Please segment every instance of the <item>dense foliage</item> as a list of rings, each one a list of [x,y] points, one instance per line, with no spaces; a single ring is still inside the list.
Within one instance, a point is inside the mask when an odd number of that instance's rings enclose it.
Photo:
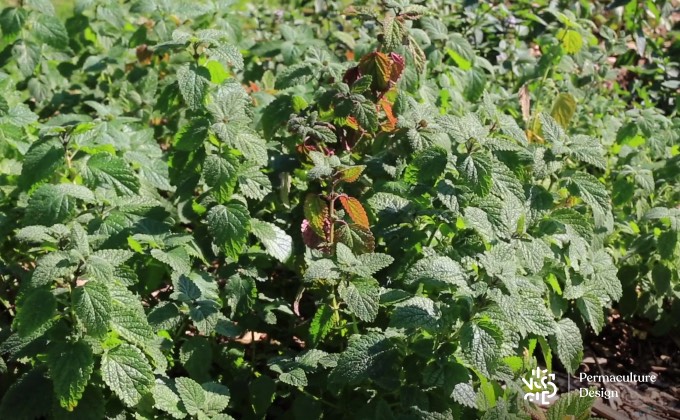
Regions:
[[[538,364],[575,372],[583,354],[582,331],[602,331],[607,307],[654,321],[657,334],[677,330],[680,317],[679,251],[680,209],[677,102],[678,42],[668,2],[617,1],[606,7],[583,2],[560,9],[541,1],[513,5],[394,0],[357,5],[324,1],[253,5],[247,2],[159,0],[77,0],[74,15],[62,22],[46,0],[27,0],[0,13],[0,299],[4,306],[0,323],[0,418],[230,418],[337,418],[528,418],[536,409],[524,401],[522,380]],[[567,394],[547,412],[549,418],[587,417],[591,400]]]

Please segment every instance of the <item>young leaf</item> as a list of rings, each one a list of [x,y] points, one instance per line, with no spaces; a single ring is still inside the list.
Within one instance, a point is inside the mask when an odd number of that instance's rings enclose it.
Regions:
[[[361,203],[355,198],[344,195],[340,195],[339,199],[343,207],[351,219],[359,226],[363,228],[368,229],[369,225],[368,217]]]

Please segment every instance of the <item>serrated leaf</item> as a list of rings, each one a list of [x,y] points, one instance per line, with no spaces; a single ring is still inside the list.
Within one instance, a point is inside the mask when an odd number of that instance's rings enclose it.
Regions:
[[[92,187],[103,187],[113,189],[120,195],[133,195],[138,193],[140,185],[138,177],[135,173],[124,160],[108,153],[98,153],[88,158],[83,175],[87,184]]]
[[[342,282],[338,290],[340,297],[347,305],[349,310],[361,320],[367,322],[372,322],[376,317],[378,313],[379,299],[379,287],[377,281],[370,279],[353,280],[346,285]]]
[[[94,369],[94,361],[92,351],[89,345],[83,341],[78,341],[73,343],[63,342],[54,343],[49,349],[47,356],[47,363],[49,367],[50,376],[54,385],[54,392],[61,406],[70,411],[74,409],[83,395],[86,386]]]
[[[209,83],[210,76],[208,70],[203,67],[199,67],[192,63],[179,67],[177,71],[177,79],[180,92],[189,107],[194,110],[199,109],[203,106],[203,99],[206,93]]]
[[[190,272],[191,268],[191,260],[184,247],[179,246],[166,252],[166,251],[158,249],[152,249],[150,253],[153,258],[167,265],[172,268],[172,270],[178,274],[186,274]]]
[[[277,226],[271,223],[265,222],[255,219],[251,219],[251,226],[252,232],[263,244],[267,252],[268,253],[279,261],[284,262],[292,255],[292,246],[293,248],[292,238],[284,231]]]
[[[365,165],[356,165],[358,166],[353,166],[342,169],[336,173],[336,178],[344,182],[351,183],[356,182],[359,178],[365,169]]]
[[[569,179],[570,185],[572,185],[577,193],[596,213],[603,214],[608,213],[611,207],[609,196],[605,187],[599,180],[589,173],[583,172],[575,172]]]
[[[89,281],[73,290],[73,299],[74,311],[85,327],[88,334],[94,336],[101,336],[108,331],[111,317],[111,297],[108,289],[104,283],[93,281]]]
[[[573,374],[579,366],[581,362],[583,354],[583,344],[579,328],[571,319],[565,318],[557,322],[557,327],[554,336],[551,336],[551,345],[560,360],[570,374]]]
[[[112,329],[118,333],[122,337],[128,341],[140,347],[143,347],[153,340],[154,334],[144,314],[132,307],[125,306],[114,302],[111,309],[111,323]]]
[[[103,381],[126,406],[133,407],[137,405],[142,397],[151,391],[154,380],[152,369],[146,358],[140,350],[128,344],[122,344],[103,354],[101,364],[101,373]]]
[[[431,147],[418,152],[411,163],[407,166],[404,176],[404,180],[412,184],[419,183],[426,184],[438,178],[442,174],[446,167],[447,163],[447,151],[440,147]]]
[[[54,16],[41,13],[31,15],[37,17],[33,23],[32,32],[38,40],[57,49],[64,49],[68,46],[69,42],[68,32],[62,23],[60,19]]]
[[[209,372],[212,362],[212,352],[210,343],[206,337],[189,337],[182,345],[180,349],[179,359],[183,366],[194,380],[204,381],[209,379]]]
[[[607,164],[603,149],[599,141],[589,136],[583,135],[577,135],[571,137],[569,141],[567,142],[568,152],[570,156],[580,161],[597,167],[604,170]]]
[[[370,378],[377,378],[393,361],[394,350],[388,339],[381,334],[373,332],[365,335],[356,334],[351,336],[349,340],[347,349],[340,354],[337,365],[330,374],[329,382],[340,385],[355,385]]]
[[[365,228],[355,224],[350,223],[337,226],[335,232],[335,239],[337,243],[342,243],[349,247],[353,253],[358,255],[360,254],[373,252],[375,245],[375,239],[370,229]]]
[[[215,155],[211,155],[206,158],[203,164],[202,177],[205,183],[212,189],[214,197],[221,203],[227,202],[231,199],[237,181],[238,167],[238,160],[233,156],[228,154],[223,157]]]
[[[362,97],[361,100],[356,100],[352,101],[352,114],[356,119],[362,129],[368,132],[375,132],[378,128],[378,113],[374,104]]]
[[[208,138],[209,121],[204,118],[195,118],[183,126],[176,134],[174,138],[174,145],[175,149],[183,151],[193,151],[199,148]]]
[[[459,169],[461,173],[465,176],[470,186],[478,195],[483,196],[487,195],[491,191],[492,183],[493,164],[491,159],[485,154],[476,152],[467,156],[461,163]]]
[[[37,141],[31,145],[30,149],[25,154],[22,166],[21,177],[19,181],[23,188],[28,189],[35,184],[41,181],[46,180],[53,176],[64,164],[64,149],[58,138],[46,138]]]
[[[279,377],[279,381],[295,387],[305,387],[308,383],[306,375],[304,371],[300,368],[296,368],[288,372],[282,373]]]
[[[474,322],[466,322],[463,326],[460,333],[463,355],[467,362],[476,368],[482,373],[487,376],[495,370],[499,357],[500,344],[502,340],[502,335],[496,326],[487,321],[481,320]]]
[[[368,229],[369,225],[368,217],[364,209],[362,204],[355,198],[344,195],[339,196],[340,203],[354,223],[361,227]]]
[[[466,276],[461,267],[456,261],[444,256],[436,256],[422,259],[415,263],[406,273],[404,280],[406,284],[411,285],[421,282],[429,286],[440,288],[455,286],[466,288],[467,284]]]
[[[57,301],[53,294],[50,290],[43,288],[38,288],[27,292],[27,295],[21,299],[13,322],[13,326],[21,337],[27,337],[37,330],[52,318],[56,311],[57,307]]]
[[[600,333],[604,325],[604,315],[603,304],[597,296],[591,295],[585,295],[577,300],[577,307],[585,319],[592,327],[596,334]]]
[[[245,165],[240,168],[238,175],[238,181],[240,188],[242,194],[248,198],[256,200],[263,200],[268,194],[272,192],[272,186],[268,176],[260,170],[259,166],[253,165]]]
[[[303,208],[305,217],[308,221],[313,230],[319,237],[324,238],[326,237],[325,227],[325,223],[328,217],[328,205],[319,196],[309,193],[305,198],[304,206]]]
[[[228,388],[221,384],[213,382],[208,382],[201,385],[205,393],[205,401],[203,407],[203,411],[208,415],[213,417],[211,418],[216,418],[220,417],[218,413],[222,412],[228,406],[230,399],[230,393]]]
[[[25,218],[33,224],[40,224],[48,226],[58,223],[66,221],[73,216],[78,206],[78,200],[89,203],[94,201],[94,195],[89,189],[81,185],[69,184],[61,184],[53,185],[47,184],[40,187],[35,191],[29,200]]]
[[[428,331],[434,331],[437,327],[439,315],[434,305],[434,301],[428,298],[417,296],[396,304],[390,319],[390,327],[396,328],[413,329],[422,328]]]
[[[477,408],[477,396],[472,385],[468,383],[462,383],[455,385],[451,398],[458,403],[465,406],[472,408]]]
[[[318,307],[318,308],[310,324],[309,333],[312,344],[317,345],[331,330],[335,323],[333,318],[334,310],[329,305],[323,304]]]
[[[152,394],[154,399],[154,408],[158,409],[167,413],[175,419],[182,419],[186,417],[186,414],[183,410],[179,396],[167,385],[161,381],[157,380],[152,390]]]
[[[239,50],[235,46],[229,45],[222,45],[212,48],[208,48],[206,52],[211,58],[216,60],[220,62],[226,66],[230,66],[237,70],[242,70],[244,65],[243,58]]]
[[[213,237],[215,244],[224,252],[226,256],[234,259],[238,258],[246,242],[250,225],[250,216],[247,208],[243,205],[239,203],[232,203],[227,205],[218,205],[210,209],[206,218],[209,231]]]
[[[200,412],[205,402],[205,393],[200,384],[190,378],[184,377],[179,377],[175,379],[176,386],[180,397],[189,415],[195,416]]]

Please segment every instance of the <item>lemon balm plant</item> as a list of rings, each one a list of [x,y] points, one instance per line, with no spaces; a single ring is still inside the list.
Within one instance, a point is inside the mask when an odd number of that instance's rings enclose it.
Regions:
[[[608,151],[597,137],[570,124],[574,111],[553,62],[542,63],[516,81],[486,57],[494,37],[482,19],[468,24],[490,40],[480,44],[455,21],[418,2],[392,1],[352,6],[339,1],[277,8],[216,2],[148,1],[80,1],[70,19],[59,21],[45,2],[32,0],[1,11],[0,85],[7,93],[0,101],[0,250],[3,313],[0,323],[0,417],[99,418],[303,418],[357,416],[364,418],[526,418],[533,408],[523,401],[522,379],[538,362],[573,373],[582,359],[582,329],[603,329],[605,309],[624,294],[607,240],[619,226],[606,183]],[[587,416],[590,402],[567,394],[547,415]],[[524,121],[515,95],[525,83],[546,101]],[[587,34],[570,16],[554,14],[559,24],[549,26],[556,40]],[[596,46],[582,46],[582,56],[566,43],[556,44],[553,60],[591,60]]]

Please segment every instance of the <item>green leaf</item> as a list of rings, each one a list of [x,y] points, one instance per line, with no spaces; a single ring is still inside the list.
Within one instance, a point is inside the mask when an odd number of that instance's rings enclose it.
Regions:
[[[183,366],[194,380],[205,381],[209,379],[209,372],[212,362],[212,352],[209,340],[205,337],[190,337],[181,345],[179,359]]]
[[[583,40],[581,36],[577,31],[570,29],[562,29],[558,32],[557,37],[561,42],[563,47],[568,54],[574,54],[578,53],[581,49],[583,45]]]
[[[61,406],[70,411],[75,408],[83,395],[86,386],[94,369],[94,361],[91,348],[84,340],[71,343],[65,342],[57,342],[50,346],[47,356],[47,361],[49,368],[50,376],[54,385],[54,392]]]
[[[592,208],[595,213],[604,214],[608,213],[611,207],[610,203],[610,199],[606,189],[600,181],[591,174],[584,172],[575,172],[569,179],[570,184],[578,195]]]
[[[429,286],[439,288],[444,288],[452,286],[457,286],[461,288],[467,288],[467,278],[461,267],[456,261],[444,256],[436,256],[422,259],[415,263],[405,274],[404,281],[407,285],[412,285],[416,283],[423,283]]]
[[[466,157],[460,164],[459,170],[465,177],[468,182],[468,184],[478,195],[483,196],[487,195],[491,191],[492,181],[493,165],[492,161],[488,155],[478,152],[474,152]]]
[[[118,333],[122,337],[133,344],[143,348],[153,341],[154,334],[144,314],[135,308],[130,306],[122,305],[116,302],[112,304],[111,313],[111,323],[112,329]]]
[[[362,129],[368,132],[375,132],[378,128],[378,115],[375,104],[365,99],[360,95],[356,95],[361,99],[359,100],[352,101],[352,114],[356,119]]]
[[[279,381],[295,387],[299,387],[302,388],[308,385],[307,377],[304,371],[300,368],[296,368],[288,372],[282,373],[279,377]]]
[[[213,155],[208,156],[203,163],[202,176],[204,181],[212,190],[213,196],[221,203],[227,203],[232,197],[237,180],[238,168],[238,161],[235,156],[227,153],[224,157]]]
[[[203,99],[206,93],[209,84],[210,76],[208,70],[203,67],[199,67],[192,63],[178,68],[177,73],[177,79],[180,92],[189,107],[195,110],[200,109],[203,105]]]
[[[199,148],[208,138],[209,121],[204,118],[195,118],[183,126],[176,134],[174,138],[174,145],[175,149],[183,151],[193,151]]]
[[[248,198],[255,200],[263,200],[268,194],[272,192],[272,185],[267,175],[260,170],[259,165],[246,164],[241,166],[238,175],[238,181],[240,188],[242,194]]]
[[[175,379],[176,386],[180,397],[188,414],[194,416],[200,412],[205,402],[205,392],[199,383],[187,377],[179,377]]]
[[[590,409],[597,397],[595,395],[591,396],[580,396],[580,390],[576,390],[571,392],[561,395],[559,399],[548,408],[547,415],[547,420],[562,420],[566,418],[577,420],[585,420],[591,418]]]
[[[404,180],[412,184],[419,183],[426,184],[435,180],[442,174],[446,167],[447,161],[447,153],[442,147],[431,147],[424,150],[420,151],[406,169],[404,176]]]
[[[154,382],[154,378],[151,366],[141,351],[135,347],[128,344],[122,344],[103,354],[101,364],[101,372],[102,378],[105,383],[126,406],[133,407],[137,405],[142,397],[151,391]]]
[[[242,70],[244,65],[243,58],[238,48],[234,46],[230,45],[222,45],[212,48],[208,48],[206,52],[213,59],[218,61],[228,67],[232,67],[237,70]]]
[[[186,274],[190,272],[191,268],[191,259],[184,247],[179,246],[167,252],[159,249],[151,249],[151,256],[157,260],[171,267],[174,272],[178,274]]]
[[[62,184],[54,185],[46,184],[38,188],[33,194],[29,200],[25,216],[25,220],[29,221],[33,224],[40,224],[48,226],[68,220],[75,214],[79,200],[88,203],[94,202],[94,195],[89,189],[81,185],[69,184]]]
[[[451,181],[447,179],[443,179],[438,182],[436,187],[437,193],[437,197],[439,200],[445,207],[456,215],[459,213],[459,205],[455,187]]]
[[[40,13],[31,15],[37,17],[33,23],[32,32],[38,40],[54,48],[62,50],[67,48],[69,43],[69,38],[67,30],[58,17]]]
[[[564,128],[566,129],[576,110],[576,102],[574,97],[568,93],[560,93],[555,99],[551,111],[551,115],[554,120]]]
[[[17,307],[17,312],[13,322],[13,326],[21,337],[27,337],[37,330],[54,316],[57,308],[57,302],[55,296],[51,291],[45,288],[40,288],[29,291],[25,297],[21,298]]]
[[[409,299],[396,305],[392,313],[390,320],[390,327],[396,328],[413,329],[423,328],[424,330],[433,331],[437,328],[439,316],[432,300],[424,297],[417,296]]]
[[[334,310],[329,305],[321,304],[318,308],[311,322],[309,330],[309,334],[313,345],[317,344],[331,331],[333,326],[335,323],[333,318]]]
[[[207,215],[207,219],[208,229],[214,239],[215,244],[224,252],[226,256],[234,259],[238,258],[246,242],[250,227],[250,216],[247,208],[243,205],[239,203],[233,203],[226,205],[218,205],[210,209]]]
[[[585,319],[592,327],[596,334],[600,333],[604,325],[604,315],[603,304],[597,296],[591,295],[585,295],[577,300],[577,307]]]
[[[337,365],[330,374],[329,379],[330,383],[340,385],[356,385],[368,379],[376,379],[394,360],[393,356],[394,350],[388,339],[381,334],[373,332],[365,335],[356,334],[351,336],[349,340],[347,349],[341,353]]]
[[[48,418],[49,416],[53,398],[53,389],[51,381],[46,378],[44,374],[44,369],[40,368],[34,368],[12,383],[8,390],[4,393],[0,406],[0,418],[7,419],[25,419]]]
[[[185,412],[179,396],[166,384],[160,380],[157,380],[152,390],[152,394],[154,399],[154,408],[158,409],[167,413],[175,419],[182,419],[186,417],[186,413]]]
[[[34,74],[35,69],[39,62],[41,57],[41,52],[39,46],[25,40],[21,40],[12,46],[12,56],[16,59],[19,69],[24,77],[29,77]]]
[[[28,189],[40,181],[47,180],[55,175],[55,174],[63,165],[65,161],[64,154],[64,148],[57,138],[52,137],[39,140],[32,144],[30,148],[24,157],[20,181],[23,188]]]
[[[89,281],[82,286],[76,287],[73,292],[73,303],[74,311],[85,327],[88,334],[94,336],[101,336],[108,331],[111,318],[111,297],[108,289],[104,283],[93,281]]]
[[[263,244],[268,254],[269,254],[281,262],[285,262],[292,254],[292,250],[293,244],[292,239],[284,230],[273,224],[255,219],[251,219],[251,226],[252,232]]]
[[[101,187],[113,189],[120,195],[133,195],[139,192],[140,183],[136,174],[123,159],[108,153],[98,153],[88,158],[84,171],[83,176],[87,184],[92,188]]]
[[[203,407],[203,411],[210,416],[216,416],[228,407],[230,399],[230,394],[229,390],[226,386],[213,382],[208,382],[201,385],[205,393],[205,401]]]
[[[347,304],[349,310],[361,320],[367,322],[372,322],[376,317],[378,313],[379,299],[380,290],[377,281],[370,279],[358,279],[350,282],[346,286],[343,282],[338,289],[340,298]]]
[[[551,336],[550,344],[553,349],[562,363],[570,374],[573,374],[579,366],[581,362],[583,354],[583,343],[579,328],[571,319],[565,318],[557,322],[557,327],[554,336]]]
[[[583,135],[577,135],[571,137],[567,144],[569,155],[574,158],[582,162],[592,165],[601,169],[606,169],[607,163],[602,146],[598,140],[589,136]]]
[[[461,346],[464,358],[469,363],[483,374],[487,376],[494,371],[500,356],[499,350],[502,339],[502,334],[495,325],[488,321],[483,320],[479,320],[474,322],[466,322],[463,326],[460,333],[461,341]]]
[[[267,148],[265,140],[255,133],[246,127],[235,125],[228,125],[224,123],[213,124],[212,128],[220,139],[224,141],[229,147],[240,152],[247,160],[262,166],[266,165],[268,161]]]

